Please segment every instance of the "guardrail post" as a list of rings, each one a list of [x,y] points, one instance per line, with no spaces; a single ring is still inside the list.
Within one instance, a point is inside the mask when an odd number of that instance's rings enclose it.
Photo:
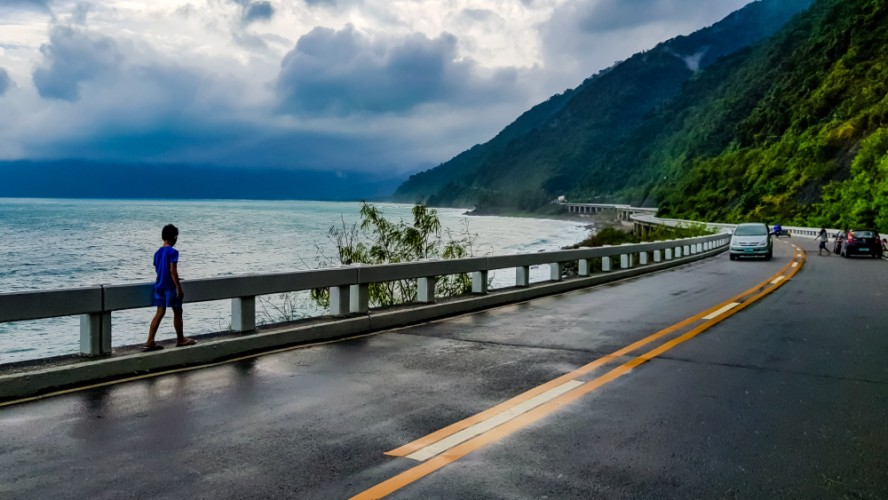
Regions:
[[[674,248],[674,258],[676,258],[677,259],[682,257],[683,255],[683,248],[680,246],[678,246]]]
[[[244,332],[254,331],[256,328],[255,320],[256,316],[256,301],[255,296],[249,296],[245,297],[239,297],[231,299],[231,327],[233,331]]]
[[[590,276],[592,273],[592,263],[591,259],[579,259],[578,264],[578,276]]]
[[[356,284],[350,286],[350,311],[353,313],[357,313],[366,314],[369,310],[369,284]]]
[[[643,266],[644,265],[648,265],[649,261],[649,257],[647,252],[641,252],[639,255],[639,264]]]
[[[80,352],[85,355],[92,356],[111,354],[111,312],[99,312],[101,313],[82,314],[80,321]]]
[[[435,291],[436,277],[423,277],[417,279],[417,300],[421,303],[435,303]]]
[[[483,270],[481,271],[477,271],[472,273],[472,294],[488,294],[488,271]]]
[[[624,254],[620,256],[621,269],[628,269],[633,267],[633,254]]]
[[[602,271],[604,272],[608,272],[612,271],[612,261],[610,256],[606,256],[601,258],[602,260]]]
[[[345,316],[349,314],[350,308],[350,286],[335,286],[329,288],[329,292],[330,300],[329,305],[331,314],[335,316]]]
[[[660,263],[662,260],[662,251],[658,249],[653,251],[653,262],[656,263]]]
[[[674,257],[674,250],[671,248],[666,248],[664,252],[665,254],[665,260],[668,261],[673,259]]]
[[[516,287],[530,287],[530,266],[517,266],[516,269]],[[473,281],[474,284],[474,278]]]
[[[550,279],[553,281],[562,281],[562,273],[564,265],[560,262],[558,262],[549,264],[550,268]]]

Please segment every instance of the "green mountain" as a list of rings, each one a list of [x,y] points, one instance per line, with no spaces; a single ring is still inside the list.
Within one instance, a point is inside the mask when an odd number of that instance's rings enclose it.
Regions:
[[[486,144],[475,146],[436,168],[414,175],[397,189],[395,198],[401,201],[423,200],[430,204],[531,209],[543,205],[555,195],[564,194],[597,200],[638,198],[638,189],[629,189],[628,178],[638,169],[636,165],[625,166],[612,163],[613,157],[623,157],[626,142],[633,138],[657,112],[682,95],[687,84],[723,58],[771,36],[795,15],[809,6],[812,0],[764,0],[754,2],[714,25],[688,36],[677,37],[592,76],[575,89],[555,96],[525,113]]]
[[[888,228],[888,127],[888,3],[884,0],[816,0],[809,10],[795,19],[766,44],[738,54],[690,80],[681,95],[645,123],[613,158],[624,166],[631,161],[639,165],[630,181],[633,190],[646,185],[649,198],[658,202],[664,213],[687,218],[730,221],[750,218],[831,226],[874,226]]]

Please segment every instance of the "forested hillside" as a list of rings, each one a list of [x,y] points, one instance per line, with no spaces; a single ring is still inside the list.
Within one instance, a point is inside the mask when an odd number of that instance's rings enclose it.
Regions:
[[[434,169],[413,176],[398,189],[396,199],[403,201],[423,200],[434,205],[471,205],[532,210],[560,193],[591,200],[646,198],[647,188],[626,184],[630,177],[637,178],[644,169],[640,164],[628,167],[614,164],[614,159],[630,159],[625,153],[626,142],[649,135],[639,133],[662,109],[681,96],[688,81],[697,79],[722,58],[771,36],[796,14],[809,6],[812,0],[763,0],[749,5],[716,24],[689,36],[672,39],[612,67],[588,79],[578,88],[553,97],[527,112],[487,144],[476,146]]]
[[[670,215],[711,220],[735,220],[749,218],[833,226],[873,225],[888,228],[888,128],[888,4],[883,0],[817,0],[813,6],[767,44],[716,65],[693,80],[678,99],[647,123],[647,127],[624,144],[622,162],[641,162],[644,174],[633,178],[634,186],[653,186],[649,195]],[[646,151],[631,151],[646,143]]]

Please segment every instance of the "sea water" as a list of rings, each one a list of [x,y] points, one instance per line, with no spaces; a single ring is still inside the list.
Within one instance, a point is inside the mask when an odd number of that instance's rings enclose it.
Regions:
[[[180,252],[179,274],[182,280],[315,269],[336,257],[336,247],[329,235],[331,227],[350,226],[359,219],[360,202],[273,201],[68,200],[50,199],[0,199],[0,293],[74,288],[99,284],[145,283],[154,281],[153,254],[162,243],[160,236],[162,226],[173,222],[181,231],[176,247]],[[457,239],[467,234],[474,235],[472,251],[475,256],[526,253],[558,249],[581,240],[589,233],[579,222],[487,216],[467,217],[464,209],[437,209],[442,226]],[[79,347],[79,316],[0,324],[0,363],[76,353]],[[262,324],[292,317],[318,316],[326,312],[310,300],[306,291],[291,295],[260,297],[257,304],[257,323]],[[184,314],[186,335],[222,331],[230,326],[230,301],[186,304]],[[153,309],[113,312],[113,346],[144,343]],[[381,203],[375,204],[389,220],[412,221],[411,205]],[[505,270],[493,272],[493,288],[514,285],[515,271]],[[171,319],[165,318],[157,337],[162,340],[173,336]],[[531,281],[548,279],[548,265],[532,270]]]

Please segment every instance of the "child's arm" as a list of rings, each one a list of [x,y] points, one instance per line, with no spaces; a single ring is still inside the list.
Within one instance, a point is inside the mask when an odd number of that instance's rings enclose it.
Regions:
[[[180,281],[177,270],[177,263],[173,261],[170,265],[170,272],[172,280],[176,287],[177,295],[180,299],[184,297],[184,293],[180,283]]]

